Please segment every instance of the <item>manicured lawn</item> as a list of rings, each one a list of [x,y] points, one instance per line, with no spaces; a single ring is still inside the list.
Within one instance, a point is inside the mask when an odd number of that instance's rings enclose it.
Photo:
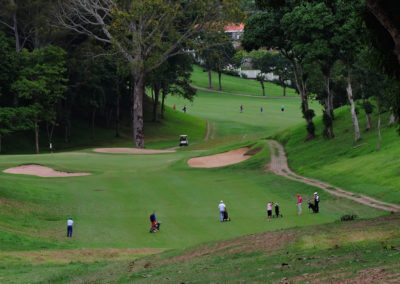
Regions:
[[[262,90],[261,86],[259,82],[255,80],[245,79],[238,77],[222,74],[222,78],[221,83],[222,87],[222,91],[234,93],[246,94],[251,95],[262,96]],[[194,66],[194,71],[191,76],[192,84],[199,87],[208,88],[209,84],[208,77],[208,72],[203,72],[202,68],[198,66]],[[273,83],[265,82],[265,88],[266,96],[283,96],[283,88]],[[218,74],[212,71],[212,85],[214,90],[218,90]],[[295,93],[294,89],[286,88],[286,96],[294,96],[298,97],[298,94]]]

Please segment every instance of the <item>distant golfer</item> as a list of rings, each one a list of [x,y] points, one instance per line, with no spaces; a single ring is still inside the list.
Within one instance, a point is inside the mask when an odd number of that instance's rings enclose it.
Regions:
[[[72,217],[68,219],[67,222],[67,237],[72,237],[73,227],[73,223],[74,223],[72,219]]]
[[[261,115],[263,112],[263,107],[261,107],[260,109]]]
[[[184,113],[186,113],[187,109],[186,105],[184,105],[183,109],[182,109]]]
[[[173,110],[176,110],[176,106],[174,104],[173,106]]]
[[[284,112],[285,108],[283,104],[281,107],[281,111]]]
[[[224,220],[225,213],[226,209],[226,205],[224,204],[223,200],[221,200],[219,205],[218,206],[220,215],[220,219],[222,223]]]
[[[301,196],[299,195],[301,194],[297,194],[297,201],[298,211],[298,215],[301,215],[302,211],[302,202],[303,200]]]
[[[240,113],[244,112],[243,111],[243,107],[244,109],[243,105],[240,105]]]
[[[155,227],[156,223],[156,219],[155,212],[154,210],[153,212],[150,216],[150,220],[152,228],[153,227]]]
[[[315,209],[315,213],[319,213],[319,196],[317,192],[315,192],[314,195],[314,201]]]

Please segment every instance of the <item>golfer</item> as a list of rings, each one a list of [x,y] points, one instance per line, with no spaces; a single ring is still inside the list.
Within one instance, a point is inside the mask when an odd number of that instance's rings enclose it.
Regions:
[[[283,104],[281,107],[281,111],[284,112],[285,108]]]
[[[319,196],[317,192],[315,192],[314,195],[314,201],[315,209],[315,213],[319,213]]]
[[[67,221],[67,237],[72,237],[73,227],[73,223],[74,223],[72,219],[72,217],[70,217]]]
[[[298,215],[301,215],[302,211],[302,202],[303,200],[301,196],[299,195],[301,194],[297,194],[297,201],[298,211]]]
[[[220,219],[222,223],[224,220],[224,214],[226,210],[226,206],[223,202],[223,200],[221,200],[219,205],[218,206],[220,215]]]
[[[156,226],[156,220],[155,211],[153,211],[153,212],[150,216],[150,218],[151,226],[154,227]]]
[[[243,105],[240,105],[240,113],[244,112],[243,111]]]
[[[269,222],[272,217],[272,208],[273,202],[271,201],[272,202],[268,202],[267,206],[267,210],[268,220]]]
[[[187,109],[186,105],[184,105],[183,109],[182,109],[184,113],[186,113]]]

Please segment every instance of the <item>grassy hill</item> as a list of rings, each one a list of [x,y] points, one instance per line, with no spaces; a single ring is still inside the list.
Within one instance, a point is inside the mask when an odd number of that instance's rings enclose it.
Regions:
[[[362,139],[356,143],[353,142],[353,127],[351,121],[349,107],[344,107],[335,111],[334,131],[336,136],[333,140],[325,140],[322,136],[323,125],[320,117],[315,120],[317,131],[317,138],[311,141],[304,142],[305,135],[304,124],[290,128],[278,134],[276,138],[285,144],[285,149],[288,156],[289,166],[296,172],[302,175],[319,179],[353,192],[362,193],[384,201],[400,204],[400,138],[395,127],[388,127],[389,116],[386,112],[382,118],[382,144],[380,152],[376,150],[377,141],[376,116],[372,118],[375,125],[371,131],[366,131],[366,119],[363,113],[358,114]]]
[[[221,79],[222,90],[226,92],[243,94],[259,96],[262,96],[262,91],[260,83],[256,80],[244,79],[238,77],[222,74],[222,81]],[[194,71],[192,74],[191,79],[194,85],[199,87],[208,88],[209,85],[208,72],[204,72],[202,68],[198,66],[194,66]],[[275,84],[269,82],[265,82],[265,88],[266,96],[283,96],[283,88]],[[212,71],[212,85],[214,90],[218,90],[218,74]],[[293,89],[287,88],[286,92],[286,96],[298,96]]]

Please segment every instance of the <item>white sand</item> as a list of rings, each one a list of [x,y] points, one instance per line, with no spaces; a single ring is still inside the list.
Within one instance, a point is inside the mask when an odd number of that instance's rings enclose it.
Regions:
[[[24,165],[16,167],[15,167],[4,170],[3,172],[7,173],[16,174],[33,175],[41,177],[65,177],[78,176],[82,176],[91,175],[91,173],[71,173],[55,171],[54,169],[48,167],[37,165]]]
[[[208,168],[221,167],[233,164],[239,163],[251,157],[251,155],[244,155],[250,149],[247,147],[245,147],[214,155],[200,157],[192,158],[188,160],[188,165],[191,167]]]

